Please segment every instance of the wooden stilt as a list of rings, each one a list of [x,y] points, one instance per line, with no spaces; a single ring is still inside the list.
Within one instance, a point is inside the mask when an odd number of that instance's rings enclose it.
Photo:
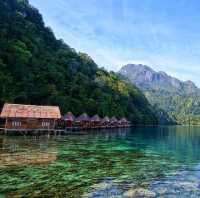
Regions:
[[[55,118],[53,124],[53,129],[55,129]]]
[[[4,132],[5,130],[5,134],[7,134],[7,125],[8,121],[6,116],[5,128]]]

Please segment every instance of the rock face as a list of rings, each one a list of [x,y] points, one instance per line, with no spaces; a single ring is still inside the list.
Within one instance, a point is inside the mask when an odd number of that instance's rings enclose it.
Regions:
[[[169,123],[169,121],[174,120],[180,124],[200,124],[200,89],[191,81],[185,81],[185,82],[171,76],[164,72],[157,72],[148,66],[140,64],[128,64],[123,66],[119,72],[120,77],[136,85],[146,96],[149,101],[158,111],[158,117],[160,117],[161,123]]]
[[[148,66],[140,64],[128,64],[124,66],[123,66],[119,72],[119,73],[127,78],[133,83],[137,85],[140,89],[144,90],[153,89],[158,91],[162,91],[171,95],[180,94],[178,95],[193,94],[200,91],[192,81],[184,81],[186,82],[181,81],[176,78],[170,76],[164,72],[157,72]]]

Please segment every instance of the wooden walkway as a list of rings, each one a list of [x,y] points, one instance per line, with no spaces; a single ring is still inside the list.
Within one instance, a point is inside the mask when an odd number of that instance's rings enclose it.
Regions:
[[[49,130],[45,129],[7,129],[1,128],[0,130],[0,134],[5,135],[48,135],[46,134],[53,135],[58,135],[62,133],[62,134],[67,132],[64,130],[57,130],[53,129]]]
[[[72,127],[64,129],[10,129],[0,128],[0,135],[32,135],[36,136],[45,135],[59,135],[76,134],[86,134],[85,131],[88,130],[106,130],[118,128],[119,129],[124,128],[128,128],[132,126],[127,126],[125,127],[92,127],[88,128],[78,127]],[[75,132],[77,133],[74,133]]]

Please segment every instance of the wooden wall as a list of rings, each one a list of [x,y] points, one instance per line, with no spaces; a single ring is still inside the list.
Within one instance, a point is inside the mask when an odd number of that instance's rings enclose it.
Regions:
[[[28,118],[8,118],[6,122],[5,123],[5,128],[8,129],[54,129],[55,127],[55,119],[44,119]]]

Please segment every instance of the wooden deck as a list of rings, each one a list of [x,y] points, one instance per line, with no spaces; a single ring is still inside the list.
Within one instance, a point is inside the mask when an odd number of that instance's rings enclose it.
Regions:
[[[49,130],[45,129],[8,129],[0,128],[0,134],[3,135],[48,135],[46,134],[53,135],[57,135],[62,134],[68,132],[65,130],[53,129]]]
[[[37,136],[42,135],[59,135],[76,134],[85,134],[85,131],[88,130],[107,130],[117,128],[128,128],[132,126],[125,126],[121,127],[117,126],[112,126],[106,127],[106,126],[104,127],[70,127],[63,129],[10,129],[0,128],[0,135],[33,135]],[[74,133],[75,132],[77,133]]]

